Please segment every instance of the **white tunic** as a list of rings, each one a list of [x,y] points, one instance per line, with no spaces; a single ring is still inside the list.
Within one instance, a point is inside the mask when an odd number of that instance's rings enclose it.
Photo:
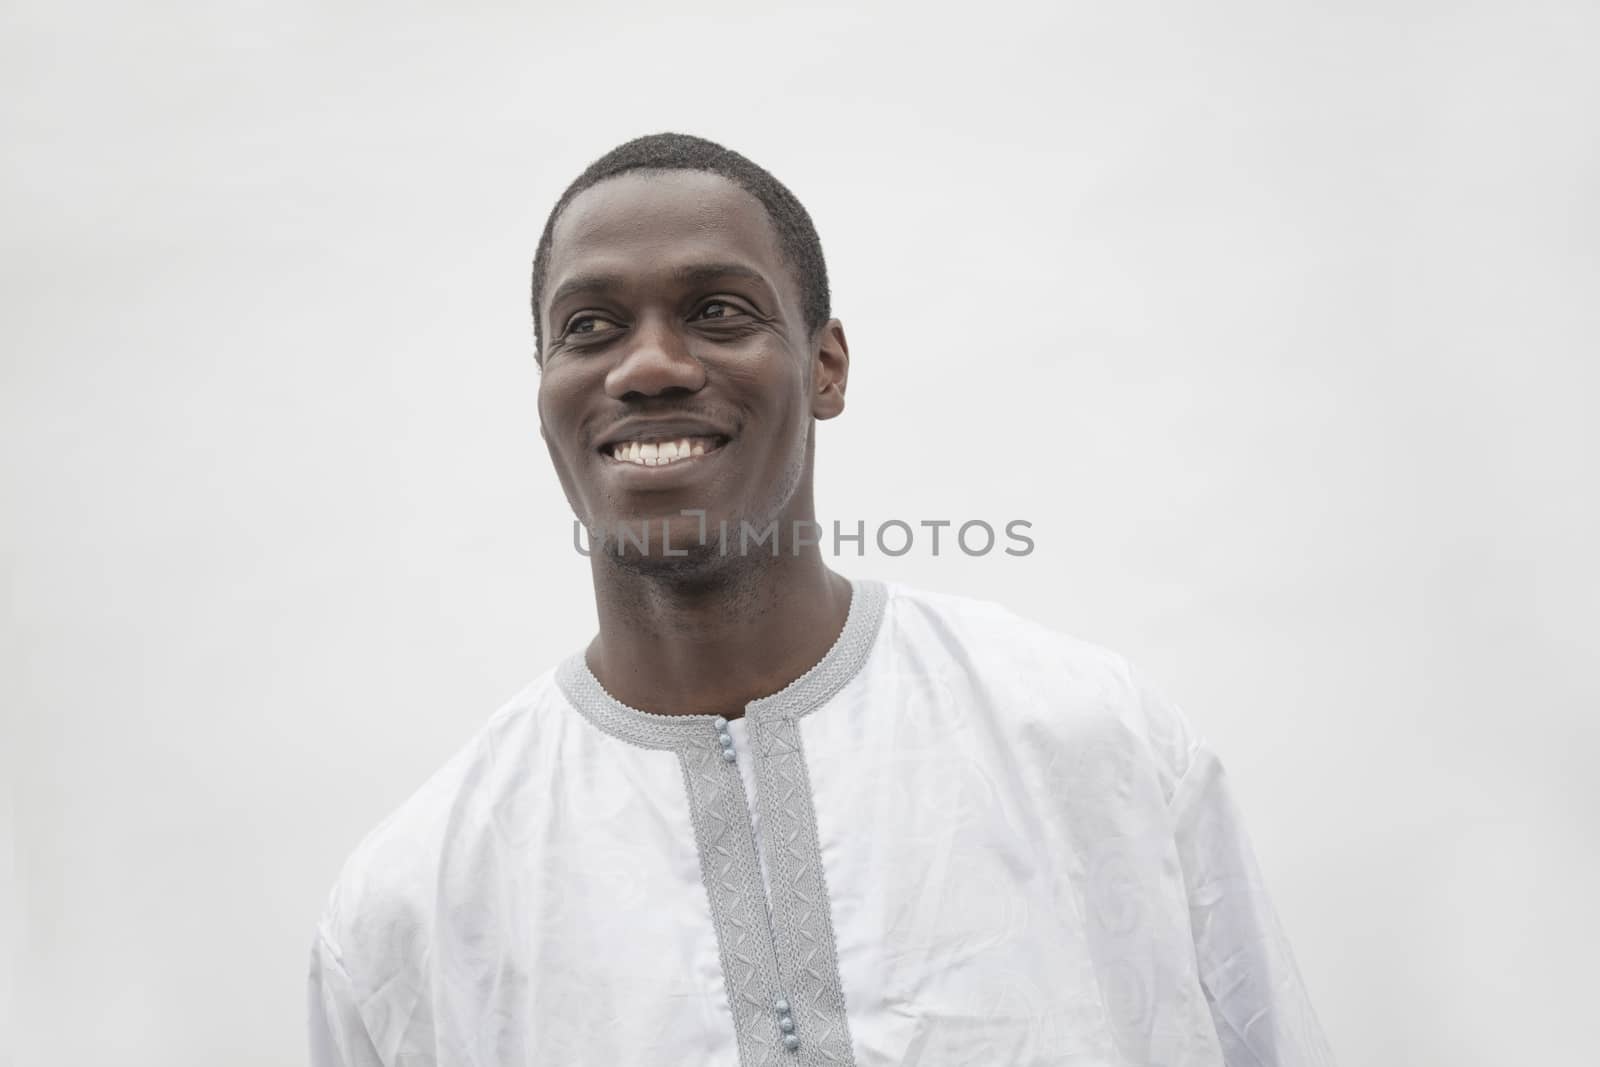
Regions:
[[[309,986],[314,1067],[491,1067],[700,1067],[915,1067],[1319,1065],[1333,1062],[1267,898],[1219,762],[1177,709],[1154,694],[1118,655],[1034,625],[997,605],[857,580],[846,628],[825,658],[782,693],[752,702],[723,738],[711,716],[661,716],[627,707],[606,694],[577,654],[532,683],[491,717],[475,738],[358,846],[341,873],[315,932]]]

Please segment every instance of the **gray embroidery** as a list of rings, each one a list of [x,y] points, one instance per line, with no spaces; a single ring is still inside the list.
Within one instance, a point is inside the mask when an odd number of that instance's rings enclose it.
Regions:
[[[887,593],[881,582],[853,581],[852,600],[843,632],[821,661],[784,690],[748,704],[745,715],[756,760],[754,768],[772,882],[773,901],[767,901],[742,782],[736,767],[723,759],[710,715],[665,716],[631,708],[605,693],[578,652],[559,667],[556,679],[574,707],[603,732],[645,748],[676,750],[680,759],[743,1067],[854,1067],[808,771],[797,721],[828,701],[861,670],[877,637]],[[773,1007],[780,995],[789,1001],[800,1045],[792,1052],[783,1047]]]
[[[558,684],[574,707],[601,730],[636,746],[653,749],[716,748],[711,716],[701,715],[668,716],[647,712],[623,704],[604,691],[588,668],[582,652],[563,660],[556,673]]]
[[[707,888],[730,1007],[733,1012],[741,1064],[764,1066],[782,1062],[781,1036],[773,1024],[772,1005],[778,997],[778,975],[768,907],[763,890],[742,782],[736,767],[722,759],[719,751],[691,749],[680,754],[701,865],[703,885]]]
[[[763,834],[772,844],[769,852],[779,969],[784,989],[792,991],[791,1002],[805,1064],[854,1064],[837,964],[830,906],[823,875],[809,778],[794,718],[764,718],[751,725],[757,734]]]

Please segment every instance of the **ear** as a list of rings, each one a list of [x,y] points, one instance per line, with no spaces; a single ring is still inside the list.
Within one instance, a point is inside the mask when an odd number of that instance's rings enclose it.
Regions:
[[[819,420],[830,419],[840,414],[844,408],[849,365],[848,345],[841,322],[837,319],[830,319],[820,330],[813,367],[812,415]]]

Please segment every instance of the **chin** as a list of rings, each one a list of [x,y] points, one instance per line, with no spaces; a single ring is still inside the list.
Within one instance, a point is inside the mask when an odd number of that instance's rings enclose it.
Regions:
[[[720,519],[711,516],[685,515],[676,510],[664,515],[636,514],[609,517],[585,523],[586,541],[591,554],[602,554],[614,558],[665,562],[718,553]],[[737,530],[737,523],[730,523],[730,529]]]
[[[669,584],[715,584],[721,576],[732,572],[741,561],[737,556],[722,554],[714,540],[704,547],[691,543],[681,550],[673,544],[673,555],[664,555],[659,545],[653,543],[648,554],[640,552],[630,542],[622,552],[608,551],[603,558],[607,565],[634,575]]]

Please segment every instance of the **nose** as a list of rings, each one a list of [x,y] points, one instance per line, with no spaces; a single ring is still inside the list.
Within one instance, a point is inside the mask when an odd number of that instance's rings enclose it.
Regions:
[[[690,352],[684,337],[669,323],[645,320],[637,324],[620,359],[607,374],[605,384],[607,394],[616,400],[658,396],[675,391],[698,392],[706,383],[705,367]]]

